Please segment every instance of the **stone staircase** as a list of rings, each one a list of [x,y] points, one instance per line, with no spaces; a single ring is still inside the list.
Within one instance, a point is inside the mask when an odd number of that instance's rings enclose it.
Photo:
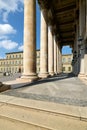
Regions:
[[[0,130],[87,130],[87,107],[79,107],[63,105],[54,103],[38,101],[26,99],[13,97],[12,96],[0,95]]]

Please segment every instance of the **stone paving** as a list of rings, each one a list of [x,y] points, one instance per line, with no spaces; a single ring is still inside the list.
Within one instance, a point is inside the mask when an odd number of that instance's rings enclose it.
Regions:
[[[19,97],[23,98],[27,98],[36,100],[45,101],[53,102],[63,104],[65,104],[77,106],[83,106],[83,107],[87,106],[87,85],[86,85],[77,78],[79,77],[75,77],[71,75],[65,74],[64,74],[50,78],[38,81],[34,83],[32,83],[24,87],[22,87],[6,91],[6,92],[1,93],[1,94],[5,94],[7,95]]]
[[[17,78],[19,78],[21,75],[21,73],[14,73],[16,74],[12,74],[9,76],[0,76],[0,82],[2,82],[14,80]]]

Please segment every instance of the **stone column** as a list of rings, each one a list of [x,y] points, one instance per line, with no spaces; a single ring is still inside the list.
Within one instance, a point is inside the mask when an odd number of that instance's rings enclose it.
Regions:
[[[87,0],[86,1],[86,7],[85,5],[86,11],[86,39],[87,37]]]
[[[84,42],[84,36],[83,35],[84,31],[84,27],[85,23],[84,24],[85,19],[84,14],[85,12],[84,7],[84,3],[85,1],[80,0],[79,4],[80,2],[79,8],[80,12],[79,10],[80,13],[79,18],[79,25],[80,23],[79,28],[79,33],[82,38],[82,41],[80,41],[81,48],[80,53],[81,54],[80,61],[80,72],[78,76],[80,77],[84,77],[84,75],[85,77],[84,72],[85,74],[84,69],[85,71],[84,66],[84,51],[85,53],[84,47],[85,49]]]
[[[87,78],[87,41],[85,41],[85,70],[86,80]],[[85,5],[86,9],[86,40],[87,38],[87,0],[86,1],[86,7]]]
[[[87,78],[87,41],[84,42],[86,42],[85,45],[85,50],[84,63],[84,68],[86,80]]]
[[[41,43],[40,56],[40,73],[39,77],[45,78],[48,77],[48,30],[47,21],[46,22],[45,17],[47,19],[47,10],[45,9],[43,9],[41,13]],[[44,13],[44,17],[43,15]]]
[[[59,43],[57,41],[57,75],[59,72]]]
[[[54,35],[54,73],[57,74],[57,45],[56,40]]]
[[[62,71],[62,55],[61,46],[59,44],[59,73],[63,72]]]
[[[48,66],[49,74],[53,76],[54,74],[54,46],[53,41],[54,43],[53,38],[53,36],[51,31],[51,27],[49,27],[48,30]]]
[[[85,71],[84,66],[84,46],[83,44],[80,51],[81,57],[80,66],[80,70],[79,77],[84,77],[84,69]]]
[[[21,78],[28,79],[30,82],[37,79],[36,70],[36,0],[24,0],[24,60],[23,62],[24,72]]]

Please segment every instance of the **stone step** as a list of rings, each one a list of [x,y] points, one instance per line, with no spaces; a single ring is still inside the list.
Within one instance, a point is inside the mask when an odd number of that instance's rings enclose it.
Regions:
[[[16,98],[9,96],[0,95],[0,130],[26,130],[24,129],[29,130],[86,130],[87,128],[87,123],[85,119],[85,121],[80,119],[78,114],[78,112],[76,116],[75,108],[72,108],[72,115],[70,115],[69,109],[67,106],[67,115],[66,112],[66,105],[65,107],[65,111],[61,110],[61,114],[60,111],[60,107],[64,109],[64,106],[60,105],[53,104],[49,103],[40,102],[31,100],[23,99]],[[59,108],[59,113],[58,110],[58,106]],[[54,106],[54,107],[51,106],[55,105]],[[70,109],[71,111],[71,108]]]

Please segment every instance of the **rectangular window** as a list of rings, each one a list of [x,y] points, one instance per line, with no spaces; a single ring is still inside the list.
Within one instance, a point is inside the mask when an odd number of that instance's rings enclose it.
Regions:
[[[63,67],[63,71],[65,71],[65,67]]]
[[[71,58],[68,58],[68,62],[71,62]]]
[[[71,67],[68,67],[68,71],[71,71]]]
[[[63,57],[62,62],[65,63],[66,61],[65,57],[64,59]]]

